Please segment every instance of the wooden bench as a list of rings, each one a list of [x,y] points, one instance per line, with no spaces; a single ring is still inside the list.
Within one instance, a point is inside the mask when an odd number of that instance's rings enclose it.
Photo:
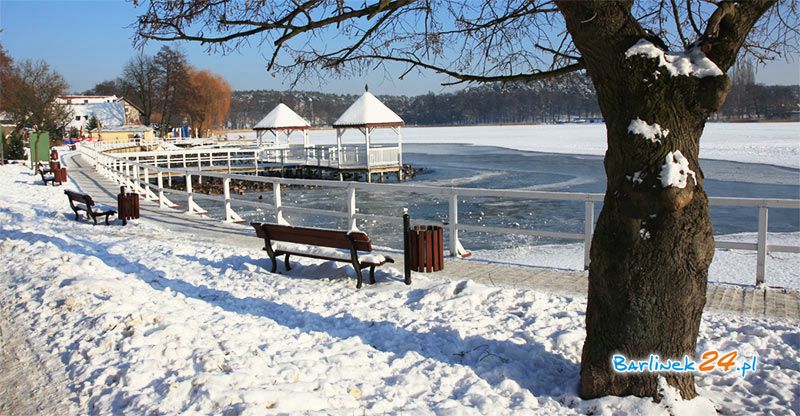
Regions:
[[[340,262],[351,263],[356,271],[357,279],[357,288],[361,288],[363,280],[361,269],[369,267],[370,284],[375,284],[374,269],[386,263],[395,263],[392,258],[376,254],[368,254],[359,256],[358,252],[372,253],[372,245],[369,236],[363,232],[352,232],[299,227],[261,223],[251,223],[255,230],[258,237],[264,239],[265,248],[272,262],[272,273],[277,272],[277,257],[283,255],[286,270],[290,270],[289,259],[291,255]]]
[[[39,172],[42,181],[45,186],[50,182],[54,187],[56,183],[55,179],[55,174],[50,172],[49,168],[45,171],[44,169],[40,169]]]
[[[91,197],[87,194],[83,194],[68,190],[63,191],[68,197],[70,205],[76,216],[75,220],[80,220],[79,211],[83,211],[86,212],[87,218],[91,218],[96,226],[97,222],[97,218],[100,216],[105,216],[105,224],[109,226],[109,216],[117,214],[115,210],[110,210],[102,211],[93,209],[95,204]]]

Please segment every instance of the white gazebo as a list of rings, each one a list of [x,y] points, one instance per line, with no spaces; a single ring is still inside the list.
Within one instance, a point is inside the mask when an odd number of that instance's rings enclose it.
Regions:
[[[365,155],[368,180],[372,179],[370,173],[372,168],[398,166],[398,178],[402,180],[402,138],[400,129],[405,123],[399,116],[368,91],[368,87],[365,87],[365,91],[333,124],[337,133],[337,150],[340,165],[348,164],[347,155],[343,155],[342,136],[347,129],[357,129],[364,135],[366,149]],[[397,147],[373,147],[371,143],[372,132],[377,128],[388,128],[392,129],[395,133],[397,138]]]
[[[282,135],[285,137],[285,145],[288,146],[290,137],[293,132],[298,131],[302,132],[303,136],[303,146],[308,148],[308,130],[310,126],[309,122],[304,119],[283,103],[280,103],[253,127],[257,135],[257,143],[260,148],[263,142],[263,136],[268,132],[272,133],[274,139],[273,143],[276,147],[280,145],[280,139]]]

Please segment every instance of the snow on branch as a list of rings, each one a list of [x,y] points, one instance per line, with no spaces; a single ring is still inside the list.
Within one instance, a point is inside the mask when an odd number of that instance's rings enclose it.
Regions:
[[[665,68],[673,76],[693,76],[697,78],[702,78],[710,76],[720,76],[724,74],[699,48],[694,47],[684,52],[665,52],[647,40],[641,39],[634,45],[625,52],[626,59],[635,56],[644,56],[658,61],[658,65]]]
[[[663,188],[667,188],[672,186],[683,189],[687,185],[689,175],[693,180],[696,187],[697,183],[695,172],[689,168],[689,162],[678,149],[673,152],[670,152],[666,155],[664,164],[661,171],[660,177]]]
[[[652,142],[653,143],[661,143],[661,138],[666,138],[670,131],[661,127],[658,123],[650,124],[638,118],[631,121],[628,127],[628,132],[635,135],[639,135]]]

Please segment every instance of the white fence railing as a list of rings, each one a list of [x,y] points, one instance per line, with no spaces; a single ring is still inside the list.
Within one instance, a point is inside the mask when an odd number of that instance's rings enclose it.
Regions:
[[[280,147],[235,147],[197,148],[120,153],[119,156],[136,162],[169,168],[176,166],[183,168],[190,167],[201,168],[243,165],[258,168],[259,164],[296,165],[348,169],[355,169],[373,167],[388,167],[400,165],[400,150],[398,146],[369,148],[369,162],[368,164],[366,147],[360,146],[343,146],[340,150],[333,146],[284,146]],[[111,150],[131,145],[101,145],[100,151]]]
[[[603,201],[604,195],[597,193],[550,192],[524,190],[442,187],[401,184],[380,184],[318,180],[292,179],[203,171],[201,162],[190,168],[173,168],[161,166],[160,157],[139,155],[138,162],[127,158],[130,154],[108,154],[96,151],[91,145],[81,145],[80,150],[84,159],[93,164],[97,171],[151,200],[158,202],[160,207],[178,207],[166,198],[165,192],[187,195],[187,213],[203,214],[207,212],[194,202],[191,180],[192,176],[203,176],[221,178],[223,183],[223,196],[202,196],[208,199],[224,203],[225,221],[241,221],[241,217],[234,212],[231,204],[234,199],[237,204],[274,210],[277,220],[283,222],[283,213],[287,212],[347,219],[349,228],[353,226],[357,219],[368,219],[398,224],[401,218],[388,215],[357,213],[356,191],[369,192],[390,192],[394,194],[424,194],[446,198],[448,202],[448,218],[446,222],[419,218],[418,222],[439,223],[449,230],[448,245],[451,255],[458,255],[461,246],[458,237],[460,231],[523,235],[570,240],[583,241],[584,249],[584,266],[588,269],[591,239],[594,229],[595,204]],[[490,197],[534,200],[577,201],[584,203],[584,224],[582,233],[561,232],[468,224],[463,224],[458,221],[459,197]],[[757,243],[716,241],[717,248],[757,251],[756,285],[765,284],[767,254],[773,252],[800,253],[800,246],[768,244],[768,209],[773,208],[800,209],[800,200],[747,198],[709,197],[709,203],[713,206],[751,207],[759,211]],[[306,185],[343,189],[347,204],[347,212],[282,205],[281,200],[281,185]],[[232,197],[230,191],[230,180],[272,183],[273,203],[258,202]],[[170,176],[185,176],[186,191],[163,188],[163,174]],[[209,163],[220,160],[231,161],[231,153],[215,156],[213,151],[207,159]],[[155,176],[156,180],[155,192],[150,179]],[[198,156],[197,161],[204,160]]]

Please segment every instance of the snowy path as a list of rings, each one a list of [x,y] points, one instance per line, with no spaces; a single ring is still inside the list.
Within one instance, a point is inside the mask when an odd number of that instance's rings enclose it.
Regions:
[[[14,412],[28,414],[31,408],[15,382],[38,392],[66,377],[68,390],[50,401],[78,407],[61,410],[46,403],[42,414],[212,414],[245,415],[289,414],[540,415],[609,414],[684,415],[707,414],[711,405],[723,414],[792,414],[800,398],[796,382],[800,377],[800,336],[795,320],[704,313],[697,351],[736,349],[744,357],[759,356],[759,369],[743,378],[734,371],[697,374],[700,398],[687,402],[678,400],[667,390],[660,405],[647,399],[609,397],[585,402],[576,395],[587,301],[581,296],[557,296],[493,281],[509,270],[500,265],[454,262],[447,273],[491,267],[488,283],[419,275],[411,288],[402,285],[398,271],[386,268],[378,274],[378,284],[355,290],[349,267],[310,260],[299,261],[290,273],[272,274],[265,271],[265,257],[258,245],[249,246],[244,235],[216,240],[204,231],[202,240],[188,232],[173,232],[157,221],[134,221],[128,227],[95,225],[73,220],[61,188],[41,186],[38,178],[20,166],[0,166],[0,263],[6,267],[0,277],[0,303],[4,316],[3,336],[13,341],[7,351],[46,364],[4,382],[2,388],[16,390]],[[193,231],[204,224],[176,215],[168,218]],[[5,333],[8,321],[18,326]],[[16,346],[30,350],[16,353]]]
[[[489,286],[512,287],[523,289],[533,289],[550,294],[585,297],[587,290],[587,273],[553,268],[545,268],[475,260],[463,260],[447,258],[444,272],[432,276],[439,278],[456,280],[467,279]],[[710,283],[708,291],[706,309],[744,315],[800,319],[800,290],[775,288],[759,289],[754,287]],[[206,242],[223,242],[228,245],[249,249],[260,247],[262,243],[257,239],[249,226],[225,223],[218,220],[186,214],[177,210],[159,209],[155,203],[144,202],[141,206],[142,220],[167,229],[171,232]],[[63,158],[69,168],[70,177],[81,190],[93,196],[96,201],[111,205],[116,205],[116,185],[95,173],[76,153]],[[392,267],[401,273],[403,269],[401,253],[387,253],[397,261]],[[414,279],[420,278],[419,274],[414,273]]]

